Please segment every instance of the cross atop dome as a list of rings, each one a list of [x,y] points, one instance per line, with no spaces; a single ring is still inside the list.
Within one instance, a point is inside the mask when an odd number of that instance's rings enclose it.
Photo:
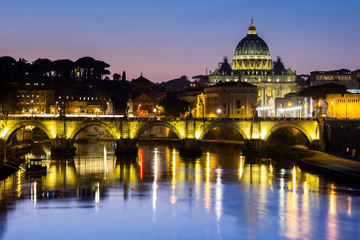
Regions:
[[[253,17],[251,20],[251,24],[248,31],[248,35],[256,35],[257,33],[256,34],[256,29],[253,23]]]

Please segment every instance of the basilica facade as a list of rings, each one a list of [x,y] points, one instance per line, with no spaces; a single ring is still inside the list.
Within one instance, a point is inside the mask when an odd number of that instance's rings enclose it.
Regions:
[[[257,35],[256,29],[252,19],[247,36],[240,41],[235,50],[234,58],[232,61],[232,68],[226,57],[219,65],[219,68],[209,74],[208,80],[210,86],[220,83],[229,82],[248,82],[258,87],[258,96],[257,107],[258,111],[261,116],[275,116],[275,98],[283,98],[285,94],[298,91],[298,87],[295,81],[296,79],[296,73],[289,68],[286,70],[280,58],[273,62],[270,57],[270,51],[265,41]]]

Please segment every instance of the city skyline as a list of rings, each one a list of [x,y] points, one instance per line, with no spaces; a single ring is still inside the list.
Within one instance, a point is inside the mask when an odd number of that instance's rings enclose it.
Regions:
[[[237,43],[245,37],[252,17],[259,35],[269,46],[271,57],[274,61],[277,56],[281,57],[285,65],[300,74],[308,74],[312,71],[346,68],[353,71],[360,68],[357,58],[360,52],[358,41],[360,34],[357,30],[359,26],[356,11],[360,5],[357,1],[347,1],[346,5],[339,1],[319,1],[315,3],[308,1],[293,3],[282,1],[271,2],[261,1],[256,4],[232,0],[223,1],[222,5],[214,1],[184,1],[177,3],[162,1],[139,1],[135,3],[109,0],[100,2],[78,1],[47,2],[38,0],[29,2],[21,1],[0,3],[0,56],[9,55],[19,60],[20,57],[32,62],[38,58],[48,58],[52,60],[67,58],[74,61],[83,56],[90,56],[109,63],[111,74],[126,72],[129,79],[137,78],[142,73],[145,77],[154,82],[168,81],[186,74],[188,78],[214,70],[225,55],[232,60]]]

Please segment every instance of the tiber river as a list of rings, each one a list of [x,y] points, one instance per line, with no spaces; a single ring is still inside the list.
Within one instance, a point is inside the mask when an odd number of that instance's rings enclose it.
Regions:
[[[146,144],[140,145],[137,161],[129,162],[115,158],[113,142],[97,142],[77,145],[77,154],[71,161],[47,160],[48,174],[40,178],[32,178],[19,171],[0,183],[0,239],[10,240],[15,239],[87,239],[198,239],[360,239],[360,190],[331,182],[320,176],[301,171],[299,167],[290,164],[274,162],[269,159],[249,159],[243,156],[240,150],[230,148],[212,147],[205,149],[201,158],[194,160],[181,159],[175,147],[167,145]],[[50,150],[43,146],[43,151],[34,150],[32,157],[46,156]]]

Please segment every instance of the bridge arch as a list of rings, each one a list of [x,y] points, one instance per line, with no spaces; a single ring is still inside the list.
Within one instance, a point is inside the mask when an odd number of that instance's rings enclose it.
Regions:
[[[224,122],[216,122],[207,126],[202,130],[200,132],[200,136],[197,138],[200,140],[202,140],[205,135],[214,128],[219,127],[226,127],[230,128],[234,130],[241,135],[241,136],[244,140],[249,139],[245,136],[247,136],[242,129],[237,126],[236,124],[230,123],[231,124]]]
[[[272,131],[268,131],[266,135],[263,139],[266,142],[271,135],[271,134],[278,130],[282,128],[292,128],[296,129],[300,132],[305,136],[309,143],[311,143],[313,140],[310,134],[305,128],[298,124],[292,123],[281,123],[274,126],[270,129]]]
[[[47,135],[49,139],[53,139],[55,137],[49,129],[42,124],[34,121],[30,121],[32,122],[21,122],[16,124],[8,130],[4,138],[6,144],[10,138],[20,129],[27,126],[32,126],[36,127],[40,129]]]
[[[97,126],[105,128],[105,129],[114,139],[115,140],[117,139],[117,135],[116,132],[114,132],[112,128],[107,125],[107,124],[100,122],[90,121],[92,122],[87,122],[80,125],[73,130],[69,137],[70,141],[73,143],[75,139],[75,138],[80,132],[81,131],[89,127],[93,126]]]
[[[161,126],[169,128],[170,130],[174,132],[179,139],[180,139],[184,138],[182,136],[176,127],[169,123],[163,122],[150,122],[152,123],[147,123],[139,128],[136,132],[134,139],[136,139],[137,140],[141,135],[143,133],[147,130],[153,127],[157,126]]]

